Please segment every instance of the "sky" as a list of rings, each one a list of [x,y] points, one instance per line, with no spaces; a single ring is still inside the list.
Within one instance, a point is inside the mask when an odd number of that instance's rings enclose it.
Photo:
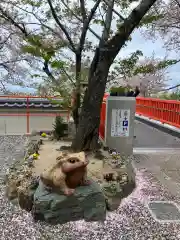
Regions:
[[[141,50],[145,56],[149,57],[152,56],[152,55],[154,51],[157,58],[162,58],[166,56],[167,54],[166,50],[163,47],[163,43],[161,39],[157,40],[154,43],[153,41],[144,39],[144,38],[140,32],[137,31],[136,30],[132,36],[132,41],[128,43],[127,47],[122,49],[119,55],[121,57],[126,57],[133,52],[137,50]],[[180,63],[168,68],[168,73],[169,81],[166,83],[170,86],[173,86],[179,83],[180,83]],[[29,89],[15,86],[11,88],[12,90],[25,91],[30,92],[30,93],[34,91],[34,89]],[[175,52],[171,52],[170,56],[169,54],[168,56],[173,59],[174,58],[176,57],[176,53]]]
[[[130,42],[129,43],[127,47],[121,50],[120,55],[121,57],[125,57],[129,54],[137,50],[141,50],[142,51],[144,56],[151,57],[154,51],[155,54],[155,57],[159,58],[163,58],[162,59],[167,56],[167,52],[165,48],[163,47],[163,43],[162,39],[159,39],[154,42],[151,40],[146,40],[139,31],[135,31],[133,35],[132,36],[132,41]],[[180,83],[180,63],[178,63],[168,68],[168,75],[169,81],[166,83],[171,86],[172,86]],[[178,59],[176,52],[170,51],[172,52],[168,53],[168,59]]]
[[[151,57],[154,51],[155,57],[163,59],[167,54],[166,50],[163,47],[163,43],[162,39],[159,39],[155,41],[145,39],[142,34],[139,30],[136,30],[132,35],[132,41],[128,43],[127,47],[124,48],[120,51],[119,56],[120,58],[126,57],[133,52],[137,50],[141,50],[143,53],[144,57]],[[179,83],[180,83],[180,63],[168,68],[168,79],[169,79],[167,83],[169,86],[173,86]],[[17,91],[27,92],[31,93],[35,90],[30,88],[25,88],[14,86],[10,89]],[[177,57],[175,52],[171,51],[168,55],[169,59],[176,59],[176,56]],[[93,37],[91,33],[89,33],[88,36],[89,40],[94,41],[92,42],[97,43],[97,39]],[[98,33],[100,32],[99,27],[95,26],[92,26],[93,30]],[[134,8],[138,3],[135,3],[131,5],[130,9]],[[112,26],[113,29],[116,26]]]

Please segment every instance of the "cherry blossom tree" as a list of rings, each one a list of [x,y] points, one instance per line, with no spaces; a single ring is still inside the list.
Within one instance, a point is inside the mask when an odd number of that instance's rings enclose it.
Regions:
[[[60,78],[58,74],[66,74],[71,65],[75,65],[75,87],[76,99],[73,111],[76,116],[77,133],[72,145],[73,151],[79,151],[89,149],[95,149],[98,137],[98,130],[100,119],[100,110],[103,97],[110,68],[121,49],[130,38],[131,33],[137,28],[144,16],[150,9],[157,0],[143,0],[139,1],[121,0],[113,0],[109,1],[105,0],[87,1],[83,0],[77,1],[64,0],[60,1],[50,0],[43,1],[25,0],[10,0],[6,1],[2,0],[0,4],[0,11],[1,17],[20,33],[23,39],[22,46],[23,53],[33,56],[33,66],[37,62],[37,68],[41,66],[48,77],[53,81],[59,83]],[[82,61],[91,51],[90,65],[88,75],[88,86],[84,98],[81,110],[79,115],[81,80]],[[88,35],[92,34],[95,40],[93,44]],[[71,52],[71,59],[67,58]],[[112,25],[116,26],[113,32]],[[92,27],[96,24],[96,28]],[[63,55],[67,56],[65,59]]]
[[[154,5],[154,6],[148,14],[146,18],[150,20],[146,22],[146,26],[147,27],[142,30],[144,36],[149,39],[156,39],[160,37],[164,43],[165,48],[170,51],[172,50],[179,51],[180,49],[180,0],[167,0],[169,1],[162,0],[158,0],[156,5]]]

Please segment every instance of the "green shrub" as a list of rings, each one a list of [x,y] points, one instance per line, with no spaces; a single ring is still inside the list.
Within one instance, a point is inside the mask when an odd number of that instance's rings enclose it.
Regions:
[[[121,86],[119,87],[111,87],[110,91],[111,95],[113,93],[121,94],[125,94],[125,92],[126,88]]]
[[[54,130],[53,133],[55,139],[60,140],[60,138],[65,136],[66,135],[65,131],[66,132],[68,127],[66,123],[64,123],[63,118],[59,116],[56,116],[55,121],[55,123],[53,125]]]

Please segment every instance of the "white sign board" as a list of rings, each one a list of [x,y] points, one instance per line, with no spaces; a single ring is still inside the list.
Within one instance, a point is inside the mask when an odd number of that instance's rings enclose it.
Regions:
[[[111,137],[128,137],[129,135],[130,116],[130,109],[112,109],[111,129]]]

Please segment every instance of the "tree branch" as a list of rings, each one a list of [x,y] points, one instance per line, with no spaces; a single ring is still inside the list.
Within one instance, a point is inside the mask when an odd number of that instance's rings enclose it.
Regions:
[[[100,7],[98,8],[100,9],[98,9],[101,16],[101,17],[103,24],[104,28],[106,28],[106,26],[104,16],[105,15],[107,14],[105,12],[104,15],[102,13]],[[109,30],[107,29],[106,29],[107,31]]]
[[[113,8],[112,10],[120,19],[124,21],[126,19]],[[108,2],[110,1],[104,0],[103,0],[110,8],[111,4],[111,3]]]
[[[68,40],[73,52],[76,52],[76,49],[72,40],[64,25],[60,22],[55,10],[52,4],[51,0],[47,0],[48,3],[51,10],[52,15],[54,19],[58,25],[65,35]]]
[[[4,68],[7,72],[9,69],[9,67],[4,63],[0,63],[0,67]]]
[[[104,24],[105,25],[104,28],[101,39],[100,39],[99,43],[99,47],[96,48],[96,51],[90,67],[90,73],[94,74],[96,70],[96,68],[99,62],[100,57],[100,53],[104,47],[105,44],[108,39],[111,25],[112,19],[112,10],[114,6],[114,0],[111,0],[111,2],[109,6],[106,14],[106,18]],[[93,75],[89,74],[88,81],[89,82],[91,80],[92,76]]]
[[[9,14],[0,7],[0,11],[2,14],[5,20],[9,20],[14,26],[22,32],[25,36],[26,38],[28,35],[28,33],[23,24],[21,27]]]
[[[58,80],[54,77],[52,73],[49,69],[49,61],[45,60],[47,61],[44,61],[44,65],[43,70],[47,75],[54,83],[57,87],[59,84]],[[75,84],[72,78],[63,67],[61,70],[68,78],[75,87]]]
[[[76,19],[82,23],[83,23],[83,20],[76,15],[68,6],[64,1],[65,0],[61,0],[61,1],[63,4],[71,13]],[[94,30],[89,27],[88,26],[89,31],[98,39],[100,40],[101,38]]]
[[[3,81],[4,80],[0,80],[0,84],[2,85],[1,90],[2,91],[4,92],[2,93],[7,93],[7,90]]]
[[[47,59],[45,62],[44,60],[44,65],[43,70],[47,75],[54,83],[58,85],[58,83],[56,79],[53,75],[49,69],[49,64],[48,66],[49,62]]]
[[[17,8],[25,12],[25,13],[32,14],[34,18],[38,20],[39,22],[40,23],[36,23],[30,22],[32,23],[28,22],[24,22],[25,25],[29,25],[33,24],[31,25],[35,25],[44,26],[42,27],[46,28],[56,35],[58,35],[58,37],[64,41],[64,39],[61,34],[56,31],[51,27],[47,25],[44,23],[43,22],[34,12],[30,11],[28,11],[28,10],[16,5],[16,9]]]
[[[116,1],[112,0],[111,1],[108,5],[107,14],[106,12],[105,26],[103,31],[102,36],[100,43],[100,48],[101,46],[101,44],[106,42],[108,40],[110,32],[112,19],[113,13],[112,15],[114,4],[114,2]]]
[[[22,58],[22,59],[11,60],[11,61],[0,62],[0,65],[5,64],[9,64],[18,62],[23,61],[27,61],[27,59],[26,58]]]
[[[14,33],[10,33],[4,40],[0,42],[0,51],[4,46],[4,44],[6,44],[10,38],[13,34]]]
[[[87,31],[89,27],[89,25],[99,5],[101,1],[102,0],[97,0],[97,1],[91,10],[91,11],[89,15],[85,20],[83,24],[83,27],[80,39],[79,48],[80,53],[83,49],[84,45],[87,32]]]
[[[63,68],[62,71],[68,78],[74,86],[75,87],[76,86],[75,82],[74,82],[72,77],[68,74],[66,70]]]
[[[178,6],[180,9],[180,2],[178,0],[174,0]]]
[[[167,91],[180,87],[180,84],[178,84],[176,85],[163,90],[161,91]]]
[[[133,9],[131,13],[124,21],[121,25],[118,31],[111,40],[108,41],[106,48],[106,52],[107,52],[109,56],[109,60],[112,62],[119,52],[122,47],[128,39],[131,33],[132,33],[136,26],[138,26],[138,25],[144,16],[153,5],[156,1],[157,0],[142,0],[138,6],[134,9]]]
[[[80,5],[81,11],[83,22],[87,19],[87,16],[85,6],[85,1],[84,0],[80,0]]]

